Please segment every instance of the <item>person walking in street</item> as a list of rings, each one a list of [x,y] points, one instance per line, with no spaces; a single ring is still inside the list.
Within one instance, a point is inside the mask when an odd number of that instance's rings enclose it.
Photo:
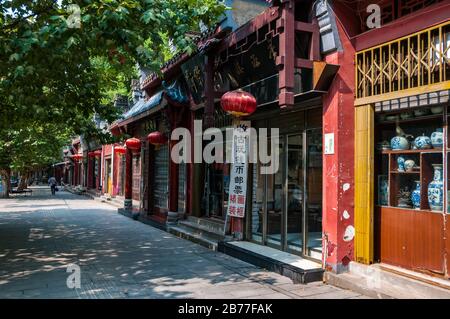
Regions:
[[[52,176],[52,177],[49,178],[48,182],[49,186],[50,184],[51,190],[52,195],[55,195],[56,191],[56,187],[57,183],[56,178]]]

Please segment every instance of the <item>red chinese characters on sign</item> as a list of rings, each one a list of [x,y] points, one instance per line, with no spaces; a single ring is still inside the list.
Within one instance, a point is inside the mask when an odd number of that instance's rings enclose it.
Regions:
[[[229,192],[228,210],[227,214],[233,217],[244,218],[245,215],[246,205],[248,166],[248,154],[250,135],[250,122],[246,121],[240,121],[234,128],[232,146],[233,163],[231,168]]]

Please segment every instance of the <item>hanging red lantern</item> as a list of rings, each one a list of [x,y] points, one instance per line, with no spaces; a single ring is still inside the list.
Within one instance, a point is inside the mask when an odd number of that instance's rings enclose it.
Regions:
[[[114,152],[120,154],[125,154],[126,152],[126,148],[122,146],[117,146],[114,148]]]
[[[83,155],[81,154],[74,154],[73,156],[72,154],[72,159],[76,161],[82,160],[83,159]]]
[[[257,105],[256,99],[253,95],[249,93],[239,89],[239,90],[228,92],[223,95],[221,99],[221,105],[224,111],[228,113],[233,116],[238,117],[246,116],[250,115],[256,111]]]
[[[132,137],[134,138],[131,138],[127,139],[125,143],[126,147],[134,152],[139,152],[141,147],[141,142],[139,139]]]
[[[164,134],[158,131],[157,131],[150,133],[147,137],[147,139],[149,143],[154,145],[159,148],[159,146],[163,145],[167,143],[167,139]]]

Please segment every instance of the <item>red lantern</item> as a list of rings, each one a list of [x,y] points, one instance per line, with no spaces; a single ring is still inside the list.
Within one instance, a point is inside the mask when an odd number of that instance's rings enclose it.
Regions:
[[[233,116],[238,117],[246,116],[250,115],[256,111],[257,105],[256,98],[251,94],[247,92],[240,90],[228,92],[223,95],[221,99],[221,105],[224,111],[228,113]]]
[[[83,159],[83,155],[81,154],[76,154],[72,155],[72,158],[76,161],[82,160]]]
[[[125,154],[126,152],[126,148],[122,146],[118,146],[114,148],[114,152],[120,154]]]
[[[141,147],[141,141],[139,139],[135,138],[129,138],[125,143],[126,147],[134,152],[139,152]]]
[[[167,143],[167,140],[165,136],[161,132],[157,131],[150,133],[147,137],[148,142],[154,145],[158,148],[160,148],[158,147]]]

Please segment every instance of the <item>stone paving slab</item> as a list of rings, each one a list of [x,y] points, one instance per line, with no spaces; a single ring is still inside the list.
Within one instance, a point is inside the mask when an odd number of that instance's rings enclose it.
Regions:
[[[61,191],[52,197],[47,188],[41,188],[31,196],[0,200],[0,298],[28,298],[32,299],[53,298],[107,299],[114,298],[212,298],[249,299],[308,298],[365,298],[359,294],[318,283],[297,286],[288,278],[265,270],[174,236],[168,233],[120,215],[114,207],[85,197]],[[69,289],[66,282],[69,275],[66,271],[69,264],[77,264],[81,271],[81,288]]]

